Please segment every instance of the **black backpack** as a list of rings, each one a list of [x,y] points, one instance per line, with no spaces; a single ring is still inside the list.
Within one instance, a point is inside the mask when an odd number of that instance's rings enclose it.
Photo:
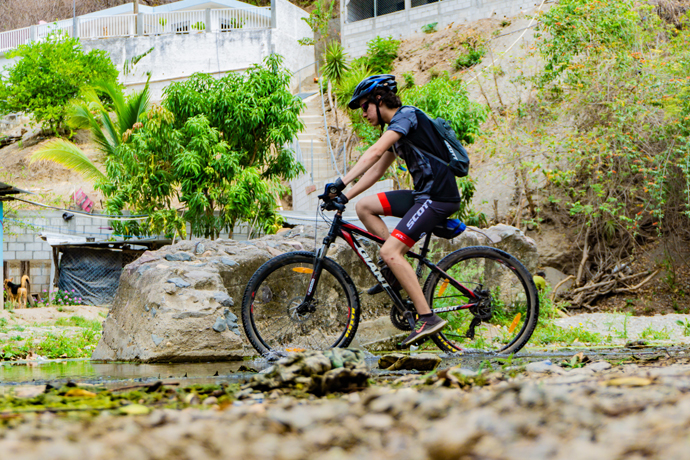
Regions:
[[[458,139],[448,121],[442,118],[430,119],[424,112],[415,107],[416,115],[426,117],[434,129],[438,137],[447,148],[450,162],[443,160],[437,156],[423,149],[408,136],[405,140],[416,148],[422,153],[439,161],[447,165],[452,173],[457,177],[466,177],[469,171],[469,157],[467,152]]]

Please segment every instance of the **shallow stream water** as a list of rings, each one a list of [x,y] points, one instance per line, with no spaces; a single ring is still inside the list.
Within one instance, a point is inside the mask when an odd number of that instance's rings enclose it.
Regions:
[[[213,384],[242,382],[250,378],[254,371],[260,371],[272,364],[263,358],[247,361],[214,362],[206,363],[164,363],[152,364],[130,363],[108,363],[96,362],[86,359],[66,360],[0,362],[0,392],[18,385],[62,384],[69,382],[103,385],[110,388],[114,388],[160,380],[164,382],[177,382],[182,386],[198,384]],[[651,347],[638,350],[619,348],[594,349],[590,348],[569,348],[552,351],[525,351],[513,357],[495,356],[484,354],[467,354],[459,356],[442,355],[441,368],[457,366],[473,370],[481,368],[507,366],[545,360],[562,361],[581,351],[593,361],[602,359],[612,361],[632,359],[633,355],[641,359],[662,354],[679,357],[685,357],[686,348],[655,348]],[[411,372],[407,371],[392,372],[378,369],[378,356],[368,354],[367,363],[374,376],[392,375]]]

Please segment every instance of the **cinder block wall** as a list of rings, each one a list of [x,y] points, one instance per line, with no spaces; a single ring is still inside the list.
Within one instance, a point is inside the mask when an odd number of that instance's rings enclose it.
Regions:
[[[46,232],[85,237],[92,237],[97,241],[107,239],[111,237],[121,239],[110,228],[110,221],[76,214],[70,220],[66,221],[62,218],[63,211],[26,211],[22,210],[5,216],[3,248],[4,252],[4,260],[7,264],[6,278],[12,278],[14,282],[19,282],[21,275],[21,261],[30,261],[30,276],[32,281],[31,290],[33,294],[37,293],[41,294],[49,289],[52,249],[48,243],[39,237],[39,233]],[[241,223],[236,226],[233,238],[237,240],[246,240],[249,229],[247,224]],[[226,231],[219,236],[226,239],[230,236]]]

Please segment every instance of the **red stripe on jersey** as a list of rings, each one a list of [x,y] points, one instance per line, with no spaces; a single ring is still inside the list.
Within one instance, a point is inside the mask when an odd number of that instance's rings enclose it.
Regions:
[[[416,242],[413,239],[401,232],[396,229],[390,235],[398,239],[411,248],[415,245]]]
[[[389,201],[388,201],[385,193],[378,193],[377,195],[383,208],[384,215],[388,216],[392,215],[391,207]]]

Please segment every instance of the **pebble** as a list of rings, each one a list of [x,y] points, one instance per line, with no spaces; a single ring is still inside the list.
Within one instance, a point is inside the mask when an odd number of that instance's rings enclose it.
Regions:
[[[188,253],[184,252],[176,252],[178,253],[171,254],[167,254],[165,257],[166,260],[171,261],[188,261],[192,260],[192,255]]]

